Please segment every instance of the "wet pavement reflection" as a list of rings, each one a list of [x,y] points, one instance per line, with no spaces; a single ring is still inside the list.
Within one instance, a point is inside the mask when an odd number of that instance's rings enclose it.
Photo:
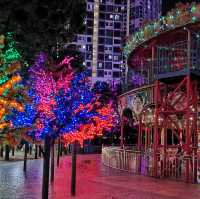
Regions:
[[[161,180],[157,179],[140,176],[136,176],[130,173],[118,171],[104,167],[101,163],[101,159],[100,155],[78,155],[77,164],[77,195],[73,198],[84,199],[180,199],[200,199],[200,185],[195,185],[165,180]],[[27,173],[24,175],[23,168],[23,162],[11,162],[11,163],[0,161],[0,199],[41,199],[42,161],[43,160],[39,160],[29,160],[27,166]],[[50,184],[49,197],[51,199],[61,199],[72,198],[70,194],[71,166],[71,156],[66,156],[61,158],[60,168],[55,167],[55,180],[53,184]]]

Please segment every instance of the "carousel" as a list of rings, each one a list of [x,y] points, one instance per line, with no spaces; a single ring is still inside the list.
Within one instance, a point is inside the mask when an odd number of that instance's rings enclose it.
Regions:
[[[109,166],[114,160],[113,167],[136,172],[141,174],[141,172],[154,177],[173,177],[176,179],[181,179],[187,182],[198,183],[200,178],[200,155],[199,151],[200,145],[200,65],[200,4],[192,3],[194,4],[180,4],[165,16],[156,21],[151,22],[145,25],[140,31],[133,34],[128,40],[124,50],[127,60],[128,66],[134,70],[134,75],[138,78],[142,79],[143,85],[119,96],[118,101],[118,108],[121,115],[121,149],[115,149],[119,151],[114,153],[114,148],[111,150],[110,160],[108,149],[103,149],[103,160],[107,161],[109,159],[109,164],[104,163]],[[122,113],[125,108],[130,108],[133,112],[135,124],[138,126],[138,139],[136,151],[132,151],[124,152],[124,141],[123,126],[125,118]],[[113,154],[117,154],[116,160]]]

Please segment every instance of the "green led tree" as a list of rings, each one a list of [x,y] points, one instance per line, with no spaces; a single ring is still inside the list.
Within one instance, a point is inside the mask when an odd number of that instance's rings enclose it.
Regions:
[[[9,119],[9,115],[13,112],[11,111],[15,109],[19,111],[23,111],[23,104],[25,99],[24,91],[23,93],[24,88],[22,84],[20,83],[21,79],[19,72],[21,70],[21,66],[20,59],[21,61],[21,56],[19,52],[15,47],[15,42],[13,39],[13,33],[9,33],[5,36],[0,34],[0,144],[6,145],[6,152],[5,159],[8,160],[9,158],[9,145],[15,145],[16,141],[19,136],[19,131],[12,128],[12,124]]]

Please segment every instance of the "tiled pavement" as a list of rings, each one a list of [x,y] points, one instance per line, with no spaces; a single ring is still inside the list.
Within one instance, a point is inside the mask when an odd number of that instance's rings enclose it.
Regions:
[[[77,166],[77,196],[72,198],[83,199],[200,199],[200,185],[195,185],[165,180],[156,179],[140,176],[131,175],[127,173],[109,169],[101,165],[101,160],[100,155],[78,155]],[[8,163],[0,162],[0,199],[41,199],[41,187],[42,165],[42,160],[29,160],[26,176],[23,172],[23,162],[16,162]],[[62,157],[60,168],[55,168],[55,181],[50,187],[50,199],[65,199],[70,198],[70,185],[71,161],[70,156]]]

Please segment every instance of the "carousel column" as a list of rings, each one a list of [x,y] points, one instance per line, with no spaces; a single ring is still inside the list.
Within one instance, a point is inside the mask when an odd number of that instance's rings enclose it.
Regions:
[[[124,127],[125,123],[123,115],[121,118],[121,140],[120,145],[123,150],[124,144]]]
[[[153,167],[153,176],[156,177],[157,177],[157,168],[158,170],[157,166],[158,166],[157,162],[158,160],[157,155],[158,139],[158,113],[159,115],[158,111],[159,95],[160,91],[159,82],[157,79],[155,89],[155,110],[154,125],[154,136],[153,143],[154,153],[153,158],[154,156],[153,160],[154,158]]]
[[[187,106],[186,111],[186,182],[189,182],[190,174],[190,144],[191,140],[190,127],[190,100],[191,96],[189,96],[193,93],[190,93],[191,86],[191,82],[190,75],[187,75],[186,80],[187,78],[186,86],[186,90],[187,94],[186,101]],[[190,71],[191,65],[191,33],[189,29],[185,29],[187,30],[187,66]]]
[[[141,162],[142,164],[141,159],[141,155],[142,155],[141,151],[142,139],[141,141],[142,137],[142,122],[140,117],[139,121],[139,125],[138,140],[138,144],[137,149],[139,153],[138,152],[137,159],[137,165],[138,169],[137,167],[137,172],[140,173],[141,171]]]
[[[145,153],[147,151],[148,145],[148,132],[149,130],[147,126],[145,129]]]
[[[186,116],[186,182],[189,182],[190,174],[190,144],[191,140],[190,133],[190,93],[191,95],[190,90],[190,86],[191,82],[190,80],[190,76],[187,76],[187,86],[186,84],[187,92],[187,97],[186,101],[187,105]]]
[[[193,118],[194,116],[193,120],[194,124],[193,129],[193,134],[194,138],[193,143],[193,183],[197,183],[197,172],[198,162],[197,157],[198,141],[198,128],[197,124],[198,120],[198,92],[197,90],[198,86],[196,80],[194,83],[194,112]]]
[[[138,139],[137,150],[140,151],[141,151],[141,142],[142,128],[142,122],[140,117],[139,121],[139,125],[138,134]]]
[[[164,152],[163,167],[163,174],[165,178],[167,172],[166,171],[167,157],[166,158],[167,152],[167,129],[165,125],[163,130],[164,132]]]

